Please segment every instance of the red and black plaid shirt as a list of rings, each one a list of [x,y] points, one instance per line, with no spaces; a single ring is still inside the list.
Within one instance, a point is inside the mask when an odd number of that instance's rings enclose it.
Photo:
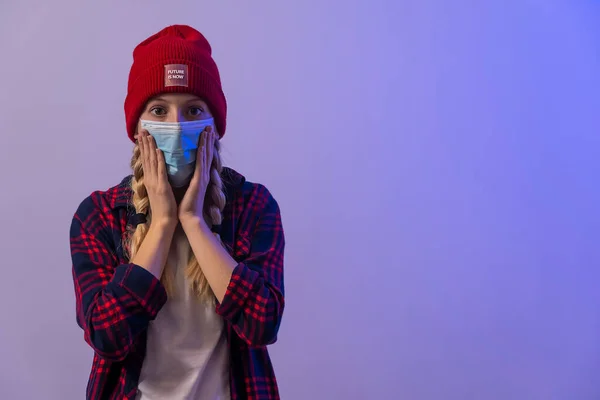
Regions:
[[[83,201],[74,215],[70,231],[70,240],[76,301],[77,322],[84,332],[84,337],[95,353],[87,390],[87,399],[95,400],[135,399],[140,372],[145,355],[147,327],[167,300],[166,292],[159,280],[146,270],[129,262],[123,251],[122,238],[135,212],[131,205],[130,176],[108,191],[96,191]],[[277,383],[266,346],[276,341],[284,307],[283,267],[284,237],[278,204],[264,186],[246,181],[243,176],[230,169],[224,169],[223,177],[227,201],[220,230],[221,238],[238,264],[234,270],[223,301],[215,310],[225,321],[230,357],[230,383],[232,400],[240,399],[270,400],[279,398]]]

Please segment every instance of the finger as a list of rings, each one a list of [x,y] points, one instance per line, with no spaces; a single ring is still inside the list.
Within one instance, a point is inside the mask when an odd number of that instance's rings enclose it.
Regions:
[[[145,135],[141,132],[138,138],[138,145],[140,149],[140,155],[142,162],[142,166],[144,170],[147,168],[147,153],[145,139]]]
[[[202,171],[203,167],[203,154],[205,146],[207,131],[206,133],[206,129],[201,133],[200,141],[198,149],[197,156],[195,172],[199,174]]]
[[[205,132],[204,137],[202,156],[202,172],[206,174],[207,167],[207,163],[206,165],[207,159],[207,154],[209,146],[210,140],[210,128],[209,126]]]
[[[160,149],[156,149],[157,165],[157,169],[158,177],[159,181],[164,182],[168,181],[167,180],[166,168],[166,164],[163,153]]]
[[[210,144],[210,135],[208,132],[207,135],[204,148],[202,155],[202,172],[203,176],[205,179],[209,176],[211,167],[210,164],[209,158]]]
[[[210,171],[211,165],[210,166],[211,158],[210,160],[211,151],[212,133],[207,133],[207,137],[204,154],[203,167],[205,175]]]
[[[210,168],[212,168],[212,166],[215,150],[216,135],[214,131],[211,131],[210,136],[210,138],[207,150],[208,150],[207,155],[207,160],[209,171],[210,173]]]
[[[144,129],[141,129],[137,130],[134,136],[134,139],[137,140],[139,140],[141,136],[142,137],[144,132],[148,132]]]
[[[151,155],[152,157],[150,146],[150,139],[149,135],[144,135],[143,140],[144,144],[145,160],[145,165],[144,165],[146,181],[147,184],[151,184],[152,176],[153,178]]]
[[[149,166],[152,176],[156,178],[158,176],[157,159],[156,149],[157,149],[156,145],[152,136],[147,136],[147,146],[149,162]]]
[[[207,128],[204,128],[200,135],[199,141],[198,144],[198,152],[199,150],[200,152],[204,145],[207,133],[207,131],[209,128],[210,127],[205,127]]]
[[[205,147],[207,143],[210,133],[211,129],[210,125],[208,128],[207,126],[203,132],[203,134],[202,143],[203,147]]]

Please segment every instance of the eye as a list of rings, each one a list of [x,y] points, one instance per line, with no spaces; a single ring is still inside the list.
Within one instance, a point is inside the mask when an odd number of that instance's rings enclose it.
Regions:
[[[191,115],[195,117],[200,116],[204,111],[202,108],[193,106],[195,107],[190,107],[189,111],[190,115]]]
[[[157,116],[163,116],[166,114],[166,110],[162,107],[158,106],[154,107],[150,110],[150,112],[151,114]]]

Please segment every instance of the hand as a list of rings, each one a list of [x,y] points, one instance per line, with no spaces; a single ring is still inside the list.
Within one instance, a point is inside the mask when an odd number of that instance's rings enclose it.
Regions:
[[[144,183],[147,192],[152,213],[152,223],[159,223],[174,224],[177,220],[177,206],[172,189],[168,181],[165,161],[163,153],[157,148],[153,137],[149,135],[147,131],[142,131],[137,138],[141,153],[140,154],[144,176]]]
[[[216,132],[209,126],[202,132],[197,154],[195,169],[194,173],[188,188],[179,206],[178,217],[180,222],[187,220],[197,220],[204,221],[203,214],[207,188],[210,182],[211,171],[216,139]]]

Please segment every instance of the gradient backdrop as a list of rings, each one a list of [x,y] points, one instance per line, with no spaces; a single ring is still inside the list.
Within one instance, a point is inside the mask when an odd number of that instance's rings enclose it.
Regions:
[[[203,31],[212,43],[230,106],[228,133],[224,141],[224,160],[252,180],[267,184],[281,205],[287,235],[286,270],[287,307],[278,343],[270,348],[284,400],[390,399],[431,400],[600,400],[600,188],[600,2],[591,0],[466,0],[140,1],[0,1],[0,175],[0,252],[1,256],[0,400],[83,400],[92,355],[76,322],[68,238],[70,220],[79,202],[92,191],[116,185],[127,173],[132,145],[126,137],[122,107],[133,46],[170,23],[190,24]]]

